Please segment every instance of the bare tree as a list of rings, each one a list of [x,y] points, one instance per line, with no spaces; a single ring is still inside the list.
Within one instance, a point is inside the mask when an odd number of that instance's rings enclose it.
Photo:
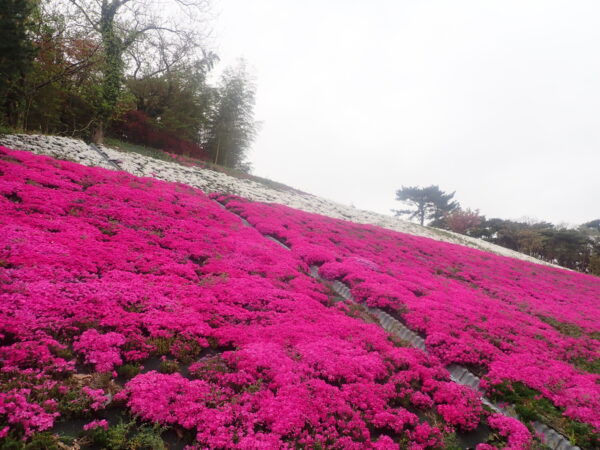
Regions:
[[[123,79],[128,65],[132,67],[134,76],[155,72],[161,73],[190,56],[206,35],[206,16],[209,6],[208,0],[61,0],[65,7],[70,8],[76,26],[85,28],[98,37],[103,55],[102,80],[99,89],[100,93],[92,138],[95,142],[102,142],[105,128],[116,112],[123,85]],[[145,56],[139,51],[144,49],[155,49]]]

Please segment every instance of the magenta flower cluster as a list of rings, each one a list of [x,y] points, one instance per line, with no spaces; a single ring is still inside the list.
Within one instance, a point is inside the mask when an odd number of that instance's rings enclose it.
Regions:
[[[101,372],[108,372],[113,371],[114,367],[123,363],[120,354],[120,347],[125,344],[126,340],[124,336],[118,333],[112,332],[101,334],[95,329],[89,329],[82,333],[78,340],[73,344],[73,348],[84,356],[85,362],[94,365],[96,371]]]
[[[355,290],[375,286],[384,260],[336,259],[337,246],[323,246],[319,255],[319,241],[302,247],[310,258],[302,259],[269,241],[197,190],[184,185],[161,182],[0,148],[0,407],[0,434],[27,437],[36,432],[50,429],[66,410],[81,410],[92,420],[84,427],[88,430],[109,427],[97,413],[110,405],[124,405],[139,419],[194,431],[199,448],[273,448],[302,446],[344,448],[432,448],[442,446],[443,434],[456,430],[473,430],[486,416],[476,393],[451,381],[440,360],[416,349],[397,346],[378,325],[363,320],[348,307],[332,303],[329,290],[309,276],[309,265],[320,259],[323,272],[339,270],[340,276],[363,274],[364,282],[354,281]],[[143,366],[151,356],[165,354],[169,360],[177,359],[181,373],[141,372],[119,387],[114,372],[125,364]],[[274,209],[271,226],[285,230],[283,209]],[[398,301],[383,282],[377,303]],[[100,386],[89,381],[97,372],[113,380]],[[423,316],[415,312],[408,320],[416,327]],[[345,274],[345,263],[358,271]],[[438,311],[433,300],[432,323]],[[414,289],[424,289],[414,277]],[[393,263],[389,270],[396,271],[400,263]]]
[[[531,438],[529,431],[522,423],[515,419],[499,414],[494,414],[488,418],[488,423],[490,427],[498,431],[500,435],[507,438],[507,449],[513,449],[517,450],[523,448],[524,444],[528,443]],[[485,450],[489,446],[486,444],[482,444],[477,447],[477,450]]]
[[[507,258],[460,246],[303,212],[279,205],[254,203],[237,197],[213,195],[230,209],[242,215],[263,234],[273,236],[290,246],[297,259],[309,265],[320,265],[320,275],[329,280],[340,280],[349,285],[355,298],[371,306],[383,308],[400,318],[412,329],[425,335],[427,348],[445,364],[455,363],[468,366],[485,376],[482,385],[491,392],[500,384],[518,382],[538,391],[571,418],[600,430],[600,375],[585,370],[585,362],[594,363],[600,356],[600,278]]]
[[[102,428],[107,431],[109,425],[107,421],[104,419],[100,420],[94,420],[83,426],[83,429],[87,431],[88,430],[90,430],[98,428]]]
[[[19,425],[23,428],[25,437],[31,436],[34,432],[46,430],[53,426],[54,420],[59,414],[55,411],[56,403],[49,400],[42,405],[29,401],[31,393],[31,389],[12,389],[5,392],[0,392],[0,416],[4,416],[5,420],[8,424],[0,429],[0,438],[6,436],[11,427]]]

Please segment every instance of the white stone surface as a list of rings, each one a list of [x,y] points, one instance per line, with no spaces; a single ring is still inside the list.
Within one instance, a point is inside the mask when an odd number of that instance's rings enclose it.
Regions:
[[[184,183],[208,192],[216,192],[234,194],[256,201],[278,203],[302,210],[359,223],[372,224],[393,230],[446,242],[450,242],[472,247],[502,255],[541,264],[547,263],[517,252],[477,239],[438,229],[422,226],[393,217],[358,209],[298,191],[276,189],[251,180],[236,178],[213,170],[196,167],[189,167],[148,157],[135,153],[117,151],[108,147],[102,147],[111,160],[118,160],[118,165],[124,170],[138,176],[151,177],[168,181]],[[45,154],[55,158],[69,160],[86,165],[114,169],[111,165],[98,153],[81,140],[63,137],[36,135],[2,135],[0,139],[0,145],[14,149],[30,151],[37,154]]]
[[[26,150],[38,154],[47,155],[55,158],[68,160],[90,166],[98,166],[106,168],[110,168],[109,164],[101,158],[99,154],[88,146],[83,141],[66,137],[37,135],[0,135],[0,145],[17,150]]]

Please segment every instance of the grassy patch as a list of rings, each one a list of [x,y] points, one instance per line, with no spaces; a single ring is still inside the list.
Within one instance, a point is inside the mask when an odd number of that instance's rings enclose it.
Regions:
[[[590,373],[596,374],[600,374],[600,358],[596,358],[591,360],[588,360],[584,358],[577,358],[570,362],[577,368],[583,371]]]
[[[117,370],[118,374],[123,377],[127,379],[131,379],[137,375],[141,372],[141,369],[139,365],[131,364],[127,364],[120,366]]]
[[[49,432],[43,432],[41,433],[37,433],[32,436],[28,442],[24,442],[22,438],[15,437],[10,434],[2,440],[1,447],[4,450],[58,450],[63,449],[68,442],[65,442],[58,437]]]
[[[546,424],[558,431],[570,440],[572,444],[585,448],[600,448],[600,434],[596,433],[590,425],[579,422],[564,416],[563,410],[555,406],[547,399],[541,396],[539,391],[532,389],[520,382],[505,382],[495,386],[491,394],[491,399],[495,401],[505,401],[515,405],[515,409],[521,420],[526,423],[532,421],[538,421]]]
[[[0,123],[0,136],[5,135],[9,135],[20,134],[24,131],[13,127],[6,124]]]
[[[346,302],[347,310],[346,314],[352,318],[359,319],[367,323],[380,325],[379,319],[369,312],[367,308],[363,305],[356,303]]]
[[[100,427],[91,430],[85,438],[93,448],[100,448],[112,450],[117,450],[124,449],[133,450],[144,449],[159,450],[168,449],[161,436],[167,429],[157,424],[140,424],[133,420],[129,422],[122,422],[116,425],[110,427],[106,430]]]
[[[149,157],[169,162],[177,162],[175,159],[165,152],[159,149],[131,143],[112,138],[105,138],[105,144],[109,147],[113,148],[119,151],[131,153],[137,153]]]
[[[162,360],[159,367],[159,372],[165,374],[172,374],[179,371],[180,370],[180,366],[178,362],[173,360]]]
[[[539,319],[551,326],[563,335],[571,337],[581,337],[585,332],[578,326],[574,324],[559,321],[551,317],[542,315],[538,315]]]
[[[173,337],[169,338],[159,337],[154,338],[150,338],[147,343],[153,347],[154,349],[153,353],[156,355],[168,355],[170,351],[170,348],[173,343],[175,339]]]

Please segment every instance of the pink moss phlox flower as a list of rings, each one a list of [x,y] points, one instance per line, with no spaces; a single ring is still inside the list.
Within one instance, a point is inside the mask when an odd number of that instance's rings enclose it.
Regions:
[[[390,410],[376,413],[372,423],[377,426],[383,428],[388,428],[398,433],[408,425],[416,425],[418,422],[418,418],[416,415],[405,410]]]
[[[409,447],[412,450],[417,450],[431,448],[440,448],[443,444],[443,439],[440,430],[430,425],[426,422],[419,423],[413,431],[409,433],[412,441]]]
[[[488,424],[507,440],[507,449],[514,450],[520,450],[527,449],[530,447],[532,439],[531,434],[525,425],[513,418],[507,417],[501,414],[493,414],[488,419]]]
[[[104,419],[100,420],[95,420],[88,423],[83,426],[83,430],[85,431],[94,429],[99,428],[103,428],[104,430],[108,430],[108,426],[109,426],[108,422]]]
[[[110,332],[105,334],[101,334],[95,329],[91,329],[84,332],[77,341],[73,345],[74,349],[84,354],[86,363],[93,364],[98,372],[111,372],[115,365],[122,364],[119,347],[126,343],[125,337],[120,333]]]
[[[72,390],[71,378],[77,356],[99,372],[111,373],[125,363],[147,365],[151,354],[165,354],[179,361],[181,373],[163,374],[152,371],[135,375],[113,399],[144,420],[188,429],[196,435],[196,448],[273,448],[326,446],[333,442],[340,448],[393,447],[402,442],[414,449],[442,446],[441,430],[472,429],[482,414],[477,396],[452,384],[443,365],[459,361],[477,365],[490,374],[490,382],[521,379],[565,408],[565,413],[590,421],[598,403],[595,375],[580,372],[568,361],[569,355],[590,359],[599,345],[585,334],[597,330],[596,282],[585,276],[547,269],[373,227],[329,219],[278,206],[252,203],[232,197],[214,195],[257,227],[244,227],[237,216],[222,208],[197,189],[0,148],[0,357],[8,383],[2,398],[0,417],[11,427],[31,434],[52,427],[59,399]],[[433,355],[392,343],[387,334],[357,305],[336,303],[330,291],[307,274],[312,264],[320,264],[321,276],[349,284],[356,300],[391,311],[425,337]],[[582,328],[583,336],[565,338],[537,315],[562,318]],[[111,397],[102,390],[84,387],[81,394],[94,410],[106,407]],[[441,417],[439,428],[420,422],[416,414],[398,408],[398,404],[421,410],[434,408]],[[532,370],[518,374],[507,367],[519,355],[540,355]],[[555,378],[543,377],[544,360],[563,363]],[[291,253],[263,237],[261,233],[277,237],[291,246]],[[572,383],[558,383],[571,375]]]
[[[60,415],[56,412],[49,413],[38,404],[29,402],[28,398],[30,394],[30,389],[14,389],[4,393],[0,393],[0,417],[4,417],[7,423],[14,426],[19,425],[23,428],[26,437],[31,436],[34,432],[46,430],[52,427],[54,423],[54,419]],[[1,430],[5,435],[9,430],[5,427]]]
[[[437,404],[436,409],[448,423],[458,426],[461,430],[471,430],[477,427],[484,412],[480,399],[477,393],[468,387],[453,383],[446,383],[440,385],[437,390],[433,395],[433,401]]]
[[[445,364],[461,364],[478,367],[484,375],[481,386],[491,390],[496,384],[520,382],[538,391],[563,411],[565,416],[591,425],[600,432],[600,376],[581,368],[577,361],[595,362],[600,351],[600,342],[593,337],[600,329],[600,280],[596,277],[535,264],[482,252],[474,249],[313,214],[274,204],[256,203],[233,196],[215,196],[223,203],[261,230],[269,230],[290,245],[293,254],[303,263],[320,264],[319,275],[330,280],[341,280],[349,286],[355,299],[370,306],[382,308],[394,313],[412,329],[424,336],[428,350]],[[460,419],[453,401],[441,408],[447,419],[459,425]],[[464,420],[460,426],[471,427],[477,421],[472,417]],[[312,256],[317,250],[324,258]]]
[[[91,402],[90,406],[92,410],[98,410],[102,409],[107,405],[109,401],[109,397],[107,397],[102,389],[94,389],[87,386],[82,387],[82,392],[86,394],[90,398]]]

